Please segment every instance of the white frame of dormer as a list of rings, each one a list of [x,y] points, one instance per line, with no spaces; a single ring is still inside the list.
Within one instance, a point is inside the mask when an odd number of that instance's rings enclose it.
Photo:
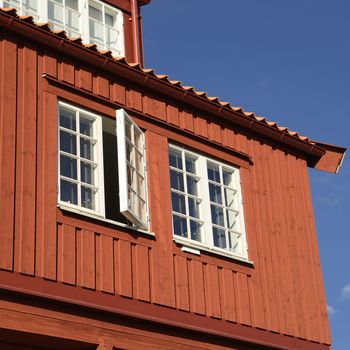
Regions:
[[[119,8],[107,4],[100,0],[76,0],[78,4],[78,12],[80,13],[79,26],[79,32],[84,44],[91,44],[90,30],[89,4],[94,4],[101,7],[102,13],[102,19],[101,24],[103,28],[103,44],[96,47],[100,50],[111,50],[113,56],[125,56],[125,49],[123,13]],[[107,25],[105,22],[105,13],[112,14],[115,18],[114,28],[110,28],[118,33],[118,39],[115,47],[108,46],[106,42],[106,31]],[[37,18],[33,19],[36,21],[45,23],[49,22],[48,17],[48,4],[49,0],[37,0]],[[0,7],[4,7],[6,0],[0,0]],[[21,0],[20,12],[19,15],[23,15],[22,6],[22,2],[25,0]],[[62,6],[65,8],[65,0],[63,0]],[[64,20],[64,30],[67,31]],[[65,16],[65,10],[63,13],[63,19]],[[12,0],[8,0],[9,3]]]

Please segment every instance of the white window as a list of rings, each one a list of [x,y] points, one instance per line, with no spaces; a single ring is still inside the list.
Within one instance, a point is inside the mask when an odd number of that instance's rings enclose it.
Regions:
[[[146,183],[146,168],[144,134],[127,114],[124,110],[117,110],[116,120],[100,116],[63,102],[59,102],[58,115],[58,202],[60,207],[107,220],[124,224],[147,230],[148,226],[148,213]]]
[[[56,30],[64,30],[69,37],[82,37],[83,42],[97,45],[98,49],[103,50],[110,50],[115,56],[124,56],[123,15],[122,11],[99,0],[0,0],[0,7],[13,8],[17,10],[19,15],[32,15],[35,21],[48,22],[51,29]]]
[[[40,2],[40,0],[8,0],[4,0],[2,6],[2,7],[7,8],[14,8],[16,9],[18,14],[24,16],[33,16],[35,20],[38,20],[39,16],[38,15],[38,1]]]
[[[242,201],[240,187],[239,170],[235,168],[176,146],[169,145],[169,157],[171,188],[173,231],[175,240],[200,248],[205,248],[213,251],[220,252],[241,258],[247,259],[247,247],[245,234]]]

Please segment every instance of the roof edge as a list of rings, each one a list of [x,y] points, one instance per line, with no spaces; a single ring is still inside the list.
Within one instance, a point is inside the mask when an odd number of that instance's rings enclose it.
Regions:
[[[336,174],[339,170],[344,160],[347,149],[346,148],[317,141],[313,141],[315,145],[325,150],[325,154],[311,166],[314,168],[319,170]]]

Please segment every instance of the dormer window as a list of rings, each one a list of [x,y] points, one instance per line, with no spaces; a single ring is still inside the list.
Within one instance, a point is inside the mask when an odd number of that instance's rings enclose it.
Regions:
[[[19,15],[29,15],[33,16],[35,21],[48,22],[51,29],[56,30],[65,30],[68,37],[81,37],[84,43],[96,44],[99,50],[110,50],[114,56],[124,56],[123,16],[122,11],[103,2],[98,0],[6,0],[0,1],[0,7],[15,8]]]

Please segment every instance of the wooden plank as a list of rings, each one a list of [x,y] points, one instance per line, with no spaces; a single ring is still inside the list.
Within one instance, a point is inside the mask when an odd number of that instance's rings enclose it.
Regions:
[[[80,251],[78,251],[78,258],[80,261],[80,269],[76,272],[81,275],[80,280],[82,286],[91,289],[95,289],[96,285],[95,280],[95,261],[96,257],[95,250],[95,233],[91,231],[86,230],[82,230],[78,233],[80,233]]]
[[[181,310],[189,311],[190,306],[189,303],[189,286],[187,266],[187,258],[177,255],[173,258],[175,259],[175,278],[176,294],[176,307]]]
[[[134,288],[133,293],[134,298],[144,301],[150,301],[150,276],[149,255],[148,248],[137,244],[136,245],[132,244],[132,268],[133,284]]]
[[[43,65],[41,74],[45,73],[50,75],[54,77],[55,78],[57,78],[57,59],[54,57],[47,54],[44,54],[43,57]]]
[[[37,115],[36,106],[36,100],[37,55],[36,51],[24,47],[19,50],[18,63],[19,70],[17,83],[18,88],[17,113],[17,125],[16,166],[16,196],[15,219],[15,270],[25,274],[34,275],[35,257],[35,227],[36,173],[36,139],[37,135],[36,124]]]
[[[233,272],[229,269],[224,268],[219,270],[220,295],[221,308],[222,312],[222,318],[229,321],[237,322],[236,302],[236,298],[235,293],[233,282]]]
[[[198,116],[197,115],[194,119],[194,129],[195,133],[203,137],[208,138],[208,125],[207,120],[202,117]]]
[[[16,108],[17,62],[17,45],[7,40],[0,41],[0,91],[1,95],[0,114],[0,215],[0,225],[1,229],[0,242],[0,269],[13,270],[14,223],[15,177],[15,152]]]
[[[104,97],[109,99],[110,96],[109,95],[110,90],[109,87],[109,80],[99,75],[93,77],[93,92],[100,96]]]
[[[180,127],[188,131],[194,132],[194,118],[193,114],[185,110],[180,113]]]
[[[220,144],[222,143],[222,130],[220,125],[216,123],[212,122],[208,123],[208,133],[209,139]]]
[[[43,104],[42,113],[38,117],[38,141],[37,172],[38,176],[37,185],[37,193],[36,230],[37,234],[36,255],[37,266],[36,273],[40,276],[54,280],[56,279],[57,249],[56,220],[57,186],[57,111],[57,97],[45,91],[40,97]]]
[[[76,238],[75,227],[70,225],[62,224],[64,225],[58,224],[58,230],[57,228],[58,236],[58,280],[65,283],[73,285],[77,284],[76,283]]]
[[[167,112],[167,122],[173,125],[178,126],[180,125],[179,118],[179,112],[178,108],[172,105],[167,105],[166,114]]]
[[[221,312],[220,297],[220,287],[218,273],[218,269],[216,265],[207,264],[202,267],[204,267],[204,275],[205,295],[206,311],[206,315],[216,318],[221,318],[222,316]]]
[[[132,291],[133,287],[132,282],[132,275],[131,252],[131,246],[129,242],[122,240],[114,240],[114,259],[115,283],[116,293],[123,296],[132,298]]]
[[[155,98],[156,97],[150,96],[145,96],[144,98],[143,96],[144,109],[144,113],[148,114],[152,116],[165,121],[167,119],[166,112],[166,106],[165,102]]]
[[[113,93],[111,95],[112,100],[121,104],[125,105],[126,103],[126,90],[124,86],[118,83],[113,83],[112,88]]]
[[[206,311],[205,305],[204,282],[203,269],[202,262],[196,260],[192,260],[188,259],[189,282],[190,286],[190,311],[199,314],[205,315]]]
[[[86,69],[80,68],[78,71],[78,84],[77,84],[79,88],[86,90],[90,92],[92,91],[92,73]]]
[[[237,322],[246,325],[251,325],[251,312],[250,307],[249,292],[247,279],[247,275],[238,272],[233,274],[234,287],[235,291],[236,300]]]
[[[99,269],[98,269],[100,277],[99,289],[105,292],[114,293],[114,270],[113,266],[114,258],[113,242],[113,238],[108,236],[100,235],[98,241],[99,245],[98,243],[100,254],[96,256],[99,261]]]
[[[131,89],[127,89],[126,92],[126,105],[129,107],[139,111],[142,111],[143,106],[142,105],[142,94],[138,91]]]
[[[166,137],[147,131],[146,134],[147,156],[147,165],[150,173],[148,184],[149,202],[151,231],[155,233],[156,240],[152,248],[151,270],[152,282],[151,280],[152,302],[164,305],[171,307],[175,307],[175,284],[174,271],[173,248],[173,243],[171,239],[172,226],[171,209],[169,186],[170,181],[168,157],[168,141]]]
[[[59,74],[58,78],[63,81],[73,85],[75,84],[75,69],[74,65],[70,62],[66,61],[61,61],[59,65]]]
[[[235,132],[227,127],[226,126],[223,130],[223,145],[227,147],[229,147],[233,149],[236,149],[236,136]]]

